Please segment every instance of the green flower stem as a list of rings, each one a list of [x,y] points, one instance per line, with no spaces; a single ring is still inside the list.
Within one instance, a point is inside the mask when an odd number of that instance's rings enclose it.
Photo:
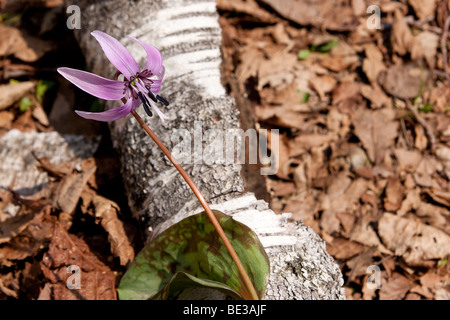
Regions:
[[[190,187],[198,199],[218,233],[238,269],[244,283],[248,291],[245,299],[250,300],[260,300],[253,285],[244,267],[237,254],[211,209],[210,208],[207,202],[191,178],[176,160],[171,153],[137,113],[134,109],[131,113],[146,132],[155,142],[175,167]]]

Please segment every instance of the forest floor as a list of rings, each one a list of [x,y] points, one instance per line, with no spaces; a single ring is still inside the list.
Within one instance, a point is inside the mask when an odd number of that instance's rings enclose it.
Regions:
[[[383,300],[406,299],[450,299],[450,99],[449,48],[450,0],[317,1],[313,4],[292,0],[217,0],[223,34],[223,82],[238,104],[243,128],[280,129],[268,137],[272,143],[277,140],[280,148],[275,154],[279,169],[276,175],[260,176],[264,184],[248,180],[248,189],[268,201],[275,212],[291,212],[293,220],[301,220],[316,231],[326,242],[328,251],[339,265],[344,276],[347,299]],[[53,178],[52,183],[35,197],[23,197],[14,192],[14,183],[0,189],[0,299],[77,299],[66,287],[67,270],[70,260],[80,257],[92,285],[83,292],[84,299],[117,299],[115,289],[127,264],[142,246],[143,240],[136,222],[131,219],[121,181],[119,164],[110,140],[107,126],[73,116],[74,105],[87,105],[98,108],[96,101],[70,86],[55,71],[60,66],[84,68],[84,60],[71,31],[66,26],[67,16],[61,0],[17,1],[0,1],[0,138],[13,131],[74,133],[102,137],[96,152],[80,164],[68,163],[53,165],[44,158],[36,159],[39,169]],[[65,190],[77,191],[76,203],[67,202]],[[370,4],[378,5],[366,13]],[[374,278],[380,286],[373,289]],[[60,261],[49,260],[60,255]],[[68,253],[68,247],[77,249]]]

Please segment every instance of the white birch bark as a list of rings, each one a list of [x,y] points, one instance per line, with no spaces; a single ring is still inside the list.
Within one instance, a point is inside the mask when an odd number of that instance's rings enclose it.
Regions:
[[[171,102],[170,106],[161,110],[171,119],[163,124],[158,117],[149,118],[139,107],[139,113],[170,150],[175,146],[170,137],[178,130],[186,129],[193,140],[192,157],[203,161],[184,166],[212,207],[219,209],[246,224],[258,234],[270,257],[271,273],[265,299],[346,299],[342,288],[343,280],[339,269],[327,252],[325,244],[313,230],[302,223],[288,220],[290,214],[277,215],[269,209],[265,201],[256,199],[252,194],[243,193],[245,185],[242,177],[240,164],[206,164],[208,159],[201,159],[199,152],[201,146],[203,151],[210,143],[194,136],[194,122],[201,121],[203,135],[209,129],[227,130],[239,128],[239,115],[233,99],[228,96],[221,83],[221,34],[214,0],[144,0],[130,1],[111,0],[93,2],[79,1],[81,9],[81,28],[76,34],[87,61],[90,71],[111,79],[116,71],[103,54],[99,45],[90,34],[93,30],[101,30],[113,36],[123,43],[142,66],[145,61],[145,53],[140,46],[125,37],[129,35],[155,45],[161,50],[166,68],[166,73],[161,94]],[[120,153],[124,182],[132,211],[148,228],[150,238],[184,217],[203,211],[196,198],[188,186],[154,143],[139,126],[133,117],[129,116],[110,125],[113,141]],[[107,102],[106,108],[119,106],[120,102]]]

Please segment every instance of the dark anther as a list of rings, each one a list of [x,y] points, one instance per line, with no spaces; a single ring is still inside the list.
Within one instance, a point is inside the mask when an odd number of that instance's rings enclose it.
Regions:
[[[148,90],[148,94],[151,99],[156,103],[158,102],[156,98],[152,92],[151,92],[149,87],[147,85],[146,88]]]
[[[155,97],[166,106],[170,105],[169,104],[169,103],[165,98],[158,95]]]
[[[148,116],[151,117],[153,116],[153,114],[151,110],[150,111],[149,103],[145,96],[140,92],[138,92],[139,97],[141,100],[143,104],[144,109]]]

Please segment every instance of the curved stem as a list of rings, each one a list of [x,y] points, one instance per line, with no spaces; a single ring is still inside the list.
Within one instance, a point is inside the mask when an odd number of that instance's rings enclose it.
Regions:
[[[258,300],[259,298],[253,285],[243,265],[221,226],[202,194],[190,177],[180,164],[176,161],[171,153],[137,113],[134,109],[131,113],[146,132],[155,142],[178,171],[195,194],[208,216],[219,235],[230,255],[236,265],[244,283],[247,288],[250,299]]]

